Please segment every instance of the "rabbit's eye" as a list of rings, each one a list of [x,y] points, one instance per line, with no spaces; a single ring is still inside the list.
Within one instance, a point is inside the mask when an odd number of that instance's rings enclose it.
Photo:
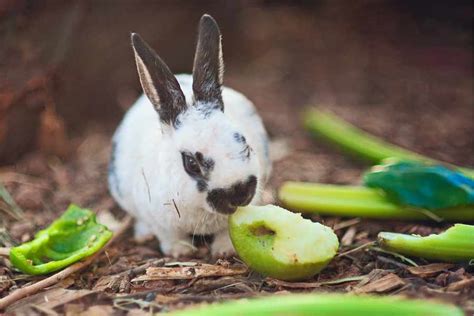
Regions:
[[[188,153],[182,153],[183,166],[187,173],[192,176],[197,176],[201,175],[201,170],[199,165],[195,158],[190,154]]]

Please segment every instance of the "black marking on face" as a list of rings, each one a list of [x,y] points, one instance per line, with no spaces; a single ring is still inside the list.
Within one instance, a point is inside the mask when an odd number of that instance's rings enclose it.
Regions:
[[[236,210],[238,206],[243,206],[249,204],[253,198],[255,194],[257,185],[257,177],[253,176],[249,176],[247,180],[243,182],[239,182],[235,184],[229,188],[217,189],[213,189],[208,193],[207,200],[210,206],[216,211],[223,214],[232,214]]]
[[[242,158],[242,160],[249,160],[250,158],[251,152],[254,150],[248,145],[246,145],[244,149],[240,152],[240,154]]]
[[[197,182],[197,187],[199,192],[203,192],[207,190],[208,186],[207,182],[206,181],[202,179],[198,179]]]
[[[116,141],[112,141],[112,148],[111,155],[108,168],[108,173],[109,185],[119,196],[123,196],[122,195],[119,185],[118,177],[116,171],[116,161],[117,145]]]
[[[214,160],[210,158],[205,157],[201,152],[197,152],[193,154],[189,152],[182,152],[183,166],[188,175],[195,179],[197,184],[197,188],[199,192],[205,192],[208,188],[208,181],[211,173],[214,168],[215,164]],[[191,159],[193,164],[195,164],[199,168],[199,172],[189,172]]]
[[[244,144],[246,144],[246,140],[245,136],[244,136],[241,134],[237,132],[236,131],[233,135],[234,139],[239,143]]]
[[[178,116],[175,121],[174,123],[174,127],[175,129],[179,129],[182,124],[180,117]]]
[[[207,176],[211,173],[210,172],[214,169],[215,163],[213,159],[204,157],[202,153],[200,152],[196,152],[196,158],[199,163]]]
[[[238,132],[234,132],[233,137],[236,142],[243,145],[244,146],[242,150],[239,153],[239,155],[243,161],[248,160],[250,159],[251,151],[252,153],[252,148],[247,144],[245,136],[244,136]]]

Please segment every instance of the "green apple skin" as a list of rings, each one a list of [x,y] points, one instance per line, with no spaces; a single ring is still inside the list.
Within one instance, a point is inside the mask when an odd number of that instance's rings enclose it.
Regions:
[[[290,264],[286,264],[275,259],[271,251],[273,241],[273,237],[268,235],[256,236],[252,233],[251,229],[253,225],[237,224],[233,221],[232,215],[229,219],[230,235],[233,244],[237,252],[243,261],[248,264],[251,268],[262,275],[286,281],[297,281],[306,280],[312,277],[321,271],[332,259],[332,257],[320,262],[310,263],[303,263],[294,262]],[[263,222],[255,222],[254,226],[263,225]]]

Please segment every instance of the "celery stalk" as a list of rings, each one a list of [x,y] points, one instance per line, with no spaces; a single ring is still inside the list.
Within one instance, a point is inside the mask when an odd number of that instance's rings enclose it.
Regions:
[[[338,294],[316,294],[303,294],[275,295],[251,299],[243,299],[225,302],[219,304],[207,305],[175,312],[170,315],[177,316],[218,316],[222,315],[235,316],[239,315],[258,316],[290,315],[294,316],[325,315],[329,315],[350,316],[354,315],[375,316],[401,316],[405,315],[428,316],[462,316],[463,312],[460,308],[450,305],[437,302],[430,302],[418,300],[409,300],[398,297],[387,297],[361,296]]]
[[[456,224],[444,232],[438,235],[434,234],[424,237],[413,235],[409,235],[397,233],[383,232],[379,233],[378,238],[378,242],[382,248],[402,254],[436,260],[451,262],[468,262],[474,259],[474,225]]]
[[[435,160],[402,148],[392,144],[387,143],[382,140],[359,129],[334,115],[314,109],[306,112],[305,119],[305,127],[314,134],[321,136],[345,150],[369,161],[373,163],[378,163],[387,158],[392,157],[404,160],[410,160],[437,163],[442,163]],[[470,177],[474,179],[474,170],[469,168],[465,168],[453,166],[460,171]]]
[[[383,192],[376,189],[352,186],[340,186],[311,183],[285,182],[279,191],[279,198],[285,206],[296,211],[306,213],[316,213],[324,215],[374,218],[381,219],[395,219],[426,220],[431,218],[424,213],[408,207],[403,207],[393,203],[387,199]],[[449,221],[474,221],[474,206],[461,207],[432,211],[436,216]]]

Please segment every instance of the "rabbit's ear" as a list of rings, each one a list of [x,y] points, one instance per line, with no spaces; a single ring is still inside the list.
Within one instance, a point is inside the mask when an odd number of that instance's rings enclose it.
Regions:
[[[199,33],[193,68],[193,91],[195,101],[198,101],[217,104],[223,112],[223,105],[221,88],[223,81],[223,71],[224,69],[222,53],[221,34],[218,26],[215,20],[210,16],[206,14],[201,17],[199,28]]]
[[[187,109],[185,97],[177,80],[168,67],[148,44],[136,33],[132,33],[131,38],[141,85],[145,93],[159,114],[160,120],[164,123],[175,126],[177,116]]]

